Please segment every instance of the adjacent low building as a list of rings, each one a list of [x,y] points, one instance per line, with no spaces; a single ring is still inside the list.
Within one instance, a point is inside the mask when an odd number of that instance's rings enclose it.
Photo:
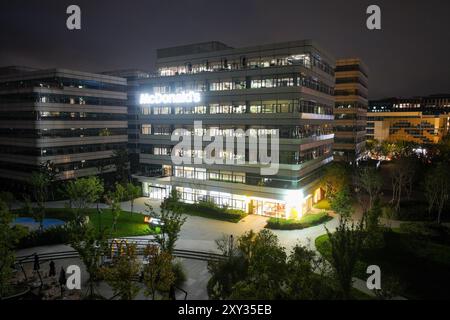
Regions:
[[[361,59],[355,58],[337,59],[336,64],[335,107],[334,112],[335,116],[334,127],[335,132],[334,157],[336,161],[344,161],[350,163],[355,163],[362,157],[365,145],[366,137],[366,116],[368,105],[368,69]]]
[[[450,95],[441,94],[421,97],[407,98],[392,98],[370,101],[367,117],[367,139],[382,141],[405,141],[414,142],[422,145],[438,143],[449,131]]]
[[[298,218],[309,210],[323,195],[318,184],[324,167],[332,161],[334,108],[334,58],[312,41],[296,41],[243,48],[233,48],[219,42],[212,42],[162,49],[157,51],[157,64],[158,74],[146,79],[137,80],[141,105],[139,114],[140,138],[140,158],[141,172],[135,177],[142,182],[144,194],[153,199],[164,199],[175,188],[185,202],[211,201],[218,205],[243,210],[253,214],[289,218]],[[205,158],[206,146],[203,142],[183,152],[186,157],[193,160],[190,164],[174,164],[171,156],[179,139],[173,139],[173,133],[180,130],[192,140],[196,137],[217,136],[239,138],[246,132],[245,153],[219,152],[222,159],[240,160],[239,164],[205,164],[201,159]],[[261,174],[262,165],[251,164],[249,155],[251,147],[250,138],[259,138],[265,135],[279,135],[279,171],[273,175]],[[195,127],[195,121],[201,121],[202,128]]]
[[[434,144],[440,142],[443,137],[448,134],[449,128],[449,115],[445,114],[427,114],[421,111],[409,111],[407,112],[384,112],[368,113],[367,126],[367,138],[372,140],[383,141],[405,141],[414,142],[421,145]]]
[[[55,180],[62,180],[115,171],[113,155],[115,150],[126,148],[128,139],[127,132],[127,83],[125,78],[62,69],[40,70],[21,67],[0,68],[0,178],[11,183],[18,182],[19,186],[29,178],[32,172],[49,163],[53,165],[56,173]]]

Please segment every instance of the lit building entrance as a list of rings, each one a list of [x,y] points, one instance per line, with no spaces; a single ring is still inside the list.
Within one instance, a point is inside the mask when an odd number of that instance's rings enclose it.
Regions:
[[[285,213],[286,207],[284,203],[278,202],[259,200],[252,199],[250,203],[251,213],[256,215],[260,215],[274,217],[285,217]]]

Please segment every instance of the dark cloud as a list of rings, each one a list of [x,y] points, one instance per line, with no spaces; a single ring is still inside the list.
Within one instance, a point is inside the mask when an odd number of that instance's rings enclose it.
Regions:
[[[2,65],[23,64],[38,67],[62,67],[93,71],[98,71],[122,68],[137,68],[153,70],[156,48],[212,40],[219,40],[236,47],[289,40],[311,38],[316,40],[336,57],[357,56],[363,58],[370,68],[370,98],[390,96],[408,96],[450,92],[450,60],[447,55],[450,50],[450,2],[443,0],[379,0],[375,1],[357,0],[221,0],[186,0],[182,1],[166,0],[110,0],[42,1],[2,0],[0,4],[0,60]],[[82,31],[68,31],[65,26],[66,16],[65,11],[69,4],[78,4],[82,10]],[[382,31],[370,31],[365,28],[367,6],[376,3],[382,7]]]

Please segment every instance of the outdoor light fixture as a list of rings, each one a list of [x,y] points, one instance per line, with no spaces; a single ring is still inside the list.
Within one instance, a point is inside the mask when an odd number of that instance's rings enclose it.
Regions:
[[[201,101],[201,96],[199,92],[189,91],[175,94],[162,94],[158,93],[154,94],[142,93],[140,96],[139,103],[142,105],[163,104],[167,104],[180,103],[178,104],[187,103],[197,103]]]

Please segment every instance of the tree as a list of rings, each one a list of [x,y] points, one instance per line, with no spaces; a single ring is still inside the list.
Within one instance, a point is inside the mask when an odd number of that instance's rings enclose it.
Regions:
[[[23,196],[23,205],[22,210],[26,213],[30,214],[33,218],[35,221],[39,223],[39,229],[42,233],[43,229],[43,221],[45,218],[45,210],[39,207],[38,208],[34,208],[31,200],[29,196],[25,194]]]
[[[133,214],[134,204],[135,199],[141,196],[142,194],[142,190],[140,186],[139,185],[135,185],[132,183],[127,183],[126,186],[126,197],[129,202],[130,200],[131,214]]]
[[[59,171],[55,164],[49,160],[48,161],[41,163],[39,167],[39,172],[45,176],[45,178],[48,182],[50,189],[51,197],[54,201],[54,187],[53,185],[56,180],[57,175]]]
[[[109,267],[102,267],[102,274],[107,282],[112,288],[115,296],[119,296],[123,300],[131,300],[135,298],[139,292],[140,289],[136,281],[139,275],[140,269],[140,264],[137,259],[136,252],[136,246],[132,244],[127,246],[124,254],[114,258],[113,264]]]
[[[100,261],[103,256],[107,254],[108,250],[108,244],[106,236],[103,230],[97,231],[90,225],[80,225],[72,222],[69,229],[69,241],[71,246],[79,253],[80,257],[84,264],[89,275],[89,293],[88,298],[95,298],[94,289],[94,285],[101,279],[101,270]]]
[[[13,221],[14,217],[9,211],[6,204],[2,201],[0,201],[0,273],[0,298],[8,295],[10,290],[10,283],[12,276],[12,267],[14,263],[15,259],[15,252],[14,250],[15,246],[20,239],[21,235],[17,227],[12,227],[11,222]]]
[[[369,202],[368,209],[372,208],[374,200],[379,197],[383,182],[381,177],[376,169],[371,167],[364,167],[359,170],[357,177],[357,183],[358,187],[364,190],[368,194],[369,198]]]
[[[364,230],[364,224],[362,221],[357,224],[350,222],[349,218],[341,216],[339,225],[334,233],[332,233],[325,227],[328,235],[331,247],[331,260],[330,262],[335,272],[335,276],[343,298],[349,300],[352,286],[352,279],[355,267],[359,257],[365,236]]]
[[[366,214],[364,222],[365,230],[366,234],[365,243],[365,248],[379,248],[383,247],[384,243],[384,229],[380,223],[380,219],[382,215],[382,207],[380,203],[380,199],[378,197],[374,202],[374,204],[370,210]]]
[[[370,153],[374,153],[375,147],[376,146],[378,141],[376,140],[367,139],[366,142],[365,147],[365,151],[369,152]]]
[[[216,242],[218,250],[222,253],[223,259],[208,262],[208,271],[212,274],[207,286],[209,298],[214,299],[314,299],[331,299],[335,297],[335,292],[329,282],[329,268],[323,258],[319,257],[312,251],[300,245],[296,245],[291,254],[287,256],[284,248],[280,245],[277,237],[270,230],[264,229],[257,234],[251,230],[242,235],[236,240],[231,236],[224,236]]]
[[[349,192],[348,188],[345,188],[340,191],[336,193],[334,197],[330,199],[330,208],[338,214],[344,217],[351,217],[353,213],[352,199]]]
[[[172,266],[172,257],[169,252],[160,251],[158,247],[150,245],[145,250],[145,254],[148,258],[149,263],[144,268],[143,277],[146,288],[145,294],[155,300],[158,292],[163,295],[168,293],[175,280],[175,275]]]
[[[400,210],[400,206],[403,195],[405,193],[410,197],[412,193],[412,189],[416,167],[416,163],[410,158],[400,158],[397,163],[395,170],[393,170],[391,175],[392,181],[393,193],[391,202],[397,212]]]
[[[435,160],[441,162],[445,162],[449,163],[450,161],[450,134],[449,134],[444,137],[443,138],[436,147],[436,151]]]
[[[297,244],[290,255],[287,262],[288,273],[286,284],[286,299],[299,300],[328,300],[336,298],[332,287],[329,283],[329,269],[323,257],[318,257],[315,252],[301,245]]]
[[[43,229],[43,221],[45,218],[45,203],[48,198],[48,187],[50,182],[48,179],[47,175],[40,172],[33,172],[30,177],[29,182],[33,189],[33,193],[34,199],[37,204],[37,209],[35,210],[37,219],[36,221],[39,223],[41,232]]]
[[[226,258],[221,260],[212,260],[208,261],[208,270],[211,275],[211,277],[208,283],[207,288],[209,297],[214,300],[221,300],[228,299],[231,295],[235,284],[246,277],[248,267],[248,263],[244,258],[241,250],[239,250],[236,240],[232,237],[223,235],[221,239],[216,240],[216,244],[219,251]]]
[[[381,156],[385,157],[386,158],[391,158],[394,156],[395,150],[395,144],[391,142],[387,141],[382,141],[379,148]]]
[[[448,165],[443,163],[439,163],[427,173],[425,177],[425,195],[427,199],[429,206],[428,205],[430,215],[432,211],[435,207],[437,210],[437,223],[441,225],[442,219],[442,213],[445,206],[448,201],[450,194],[450,174],[448,169]]]
[[[347,164],[338,162],[339,163],[334,163],[326,167],[324,175],[322,179],[322,185],[325,191],[326,197],[330,198],[334,197],[336,193],[340,191],[350,184],[351,180],[351,173]]]
[[[160,228],[161,232],[155,236],[155,240],[160,244],[162,250],[172,254],[175,246],[176,241],[178,240],[182,225],[185,223],[186,219],[181,212],[178,206],[174,205],[169,202],[163,202],[158,213],[154,211],[153,207],[149,204],[145,203],[146,208],[147,206],[146,212],[152,217],[159,219],[161,223]]]
[[[72,210],[75,216],[75,220],[81,223],[86,211],[91,205],[99,200],[104,191],[104,187],[102,181],[97,177],[94,176],[86,178],[82,178],[71,181],[68,182],[65,187],[64,193],[69,200],[69,206]]]
[[[267,299],[271,300],[282,299],[285,295],[285,287],[287,271],[286,259],[287,257],[283,247],[280,246],[277,236],[268,229],[264,229],[255,235],[251,233],[244,234],[244,236],[239,238],[238,243],[239,248],[247,265],[246,277],[235,284],[230,299]]]
[[[0,192],[0,201],[1,201],[7,206],[9,211],[13,210],[12,209],[12,204],[14,203],[15,199],[15,197],[13,193],[7,191],[4,191]]]
[[[128,151],[125,149],[116,149],[118,150],[114,150],[113,154],[111,157],[113,160],[116,170],[116,177],[118,181],[122,184],[126,184],[128,182],[129,178],[129,162]]]
[[[115,190],[108,193],[106,197],[106,201],[110,208],[113,219],[112,220],[112,224],[111,231],[112,233],[117,230],[116,229],[117,223],[121,213],[122,213],[121,205],[121,201],[123,201],[126,196],[126,189],[121,184],[117,183],[116,182],[115,189]]]

